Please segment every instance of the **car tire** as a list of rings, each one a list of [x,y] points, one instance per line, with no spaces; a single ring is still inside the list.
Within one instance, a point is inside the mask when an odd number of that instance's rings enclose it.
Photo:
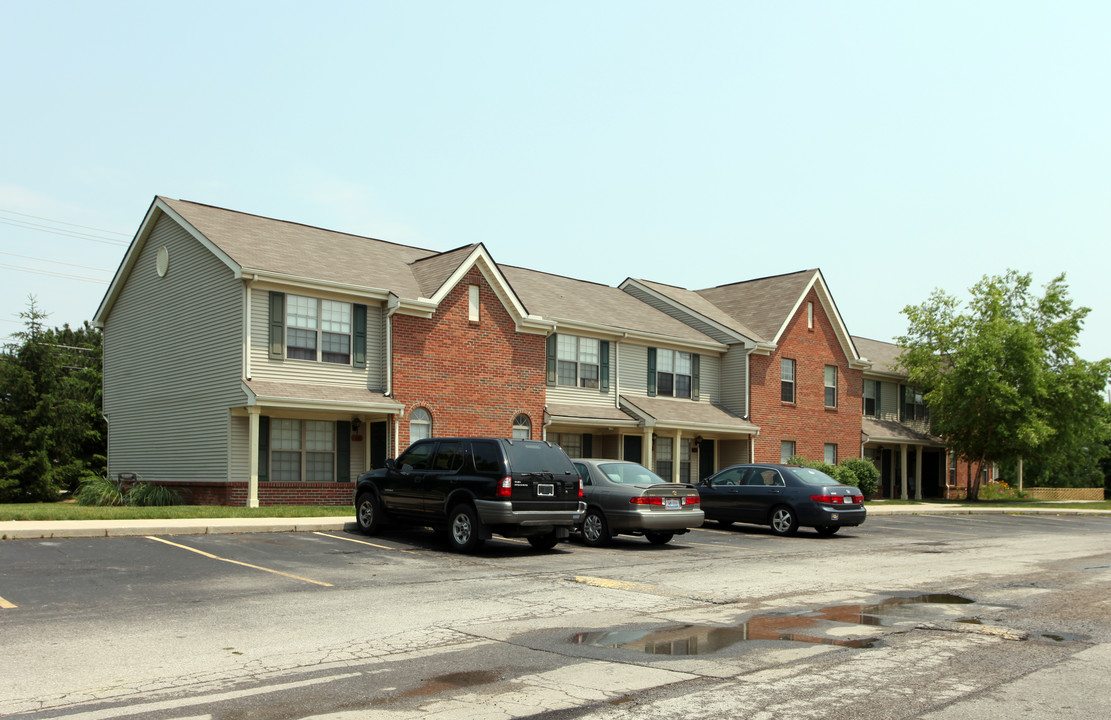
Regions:
[[[646,532],[645,537],[652,545],[666,545],[674,537],[674,533],[668,532]]]
[[[364,492],[358,496],[355,504],[357,525],[362,533],[369,536],[374,535],[382,528],[383,518],[381,506],[375,494],[371,492]]]
[[[819,526],[815,528],[818,534],[823,537],[830,537],[836,534],[842,527],[838,525],[827,525],[825,526]]]
[[[460,504],[452,507],[448,515],[447,538],[450,548],[456,552],[469,553],[474,551],[483,544],[481,528],[481,523],[473,506],[466,504]]]
[[[535,550],[542,551],[548,551],[553,549],[559,541],[554,532],[541,535],[529,536],[527,539],[529,543]]]
[[[609,544],[611,540],[611,536],[607,520],[600,510],[592,508],[588,510],[581,526],[581,532],[583,543],[591,547],[603,547]]]
[[[781,505],[774,508],[771,513],[769,521],[772,532],[777,535],[782,536],[787,536],[795,534],[798,528],[798,519],[794,511],[790,508],[786,506]]]

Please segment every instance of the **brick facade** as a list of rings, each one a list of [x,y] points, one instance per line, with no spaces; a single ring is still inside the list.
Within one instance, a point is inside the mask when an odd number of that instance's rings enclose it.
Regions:
[[[812,289],[805,298],[780,339],[773,355],[751,355],[750,394],[751,420],[762,429],[755,441],[754,462],[780,462],[782,441],[796,442],[796,453],[811,461],[824,460],[824,444],[837,444],[837,461],[861,455],[863,372],[851,367],[824,307]],[[795,403],[781,401],[781,360],[785,358],[795,360]],[[837,365],[837,408],[825,408],[824,368],[828,365]],[[813,303],[813,328],[808,327],[808,303]]]
[[[431,413],[434,436],[512,436],[514,418],[521,413],[529,415],[533,438],[540,438],[545,400],[545,337],[517,332],[513,319],[477,266],[444,299],[431,319],[397,315],[393,319],[393,397],[406,406],[399,424],[398,448],[404,449],[409,443],[409,417],[415,408],[424,407]],[[469,285],[479,286],[480,311],[478,323],[468,320]]]

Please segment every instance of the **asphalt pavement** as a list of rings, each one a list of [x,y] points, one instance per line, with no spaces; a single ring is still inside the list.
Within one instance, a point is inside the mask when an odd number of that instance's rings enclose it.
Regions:
[[[48,538],[147,536],[287,532],[338,531],[355,529],[354,515],[348,517],[248,518],[136,519],[37,521],[0,521],[0,540]],[[929,514],[1033,514],[1056,515],[1111,515],[1109,510],[1062,508],[981,507],[964,504],[884,505],[886,504],[867,504],[869,516]]]

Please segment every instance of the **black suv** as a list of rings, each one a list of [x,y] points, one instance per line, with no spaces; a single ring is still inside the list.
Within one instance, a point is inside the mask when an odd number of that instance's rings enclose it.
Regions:
[[[395,460],[387,460],[384,467],[360,475],[355,492],[356,522],[365,534],[374,535],[388,522],[446,530],[448,542],[455,551],[472,552],[494,533],[508,537],[526,537],[534,549],[549,550],[560,540],[568,537],[569,529],[581,521],[585,509],[581,480],[571,461],[560,447],[545,441],[487,438],[435,438],[416,441]]]

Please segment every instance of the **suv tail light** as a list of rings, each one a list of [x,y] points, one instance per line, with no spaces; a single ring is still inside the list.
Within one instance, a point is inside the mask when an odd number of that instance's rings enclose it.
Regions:
[[[584,487],[582,478],[580,477],[578,481],[578,497],[580,500],[584,498]]]
[[[512,494],[512,486],[513,482],[512,477],[508,476],[501,479],[498,483],[495,494],[498,498],[510,498]]]

